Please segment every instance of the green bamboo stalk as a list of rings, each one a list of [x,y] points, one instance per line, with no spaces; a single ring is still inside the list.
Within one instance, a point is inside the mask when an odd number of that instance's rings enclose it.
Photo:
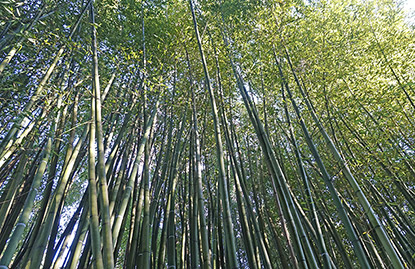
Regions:
[[[129,228],[133,230],[133,234],[132,234],[129,252],[125,263],[127,268],[133,268],[138,263],[139,259],[136,254],[137,254],[140,240],[140,234],[139,236],[140,230],[140,225],[141,215],[143,207],[144,197],[144,180],[141,180],[138,192],[138,197],[137,208],[135,214],[134,225]]]
[[[72,217],[65,230],[62,236],[59,241],[56,245],[56,252],[59,248],[59,253],[54,253],[57,254],[56,259],[54,259],[54,264],[50,263],[50,268],[56,269],[59,268],[63,268],[66,259],[68,259],[70,255],[69,253],[73,253],[74,249],[71,247],[76,246],[77,239],[79,238],[78,236],[83,226],[81,225],[85,222],[87,215],[87,209],[88,205],[87,194],[89,192],[85,192],[81,202],[78,207],[77,210]],[[71,236],[76,225],[78,226],[75,232],[73,240],[72,240]],[[65,251],[69,251],[64,257]],[[51,260],[53,261],[54,256]]]
[[[15,229],[9,240],[8,244],[0,260],[0,269],[7,269],[17,248],[19,241],[29,220],[30,216],[34,203],[34,201],[38,193],[38,189],[41,183],[42,176],[45,172],[51,153],[52,149],[52,137],[49,136],[47,144],[43,152],[43,157],[40,166],[39,166],[33,181],[24,205],[22,213],[21,213]],[[53,131],[53,126],[51,128]]]
[[[148,147],[149,142],[147,142],[145,147],[144,168],[143,166],[144,198],[143,217],[142,226],[140,240],[139,256],[138,267],[147,269],[150,268],[150,242],[151,244],[150,235],[150,217],[149,206],[150,208],[149,177],[149,145]]]
[[[306,197],[311,212],[311,216],[313,223],[314,229],[316,230],[317,240],[318,246],[320,250],[320,254],[323,258],[324,268],[331,268],[331,260],[329,255],[326,249],[323,236],[321,230],[312,194],[310,189],[309,184],[308,178],[302,162],[301,156],[298,147],[297,142],[294,136],[293,129],[290,118],[284,93],[284,89],[282,89],[282,93],[284,105],[285,116],[288,124],[291,141],[292,145],[297,161],[299,172],[302,179],[305,187]]]
[[[65,49],[65,45],[62,45],[56,54],[52,63],[43,77],[32,96],[27,103],[24,108],[21,114],[17,118],[10,129],[5,137],[0,144],[0,169],[7,160],[3,157],[7,153],[14,143],[16,138],[15,135],[18,134],[22,127],[23,122],[27,121],[33,106],[38,100],[42,94],[44,89],[47,84],[59,61],[64,53]],[[85,12],[92,0],[89,0],[85,6],[71,31],[68,37],[69,40],[71,40],[77,29]]]
[[[186,43],[184,43],[186,55],[186,58],[190,75],[189,76],[191,83],[190,88],[191,86],[192,112],[193,130],[194,144],[194,150],[192,146],[191,150],[194,153],[194,169],[193,174],[195,182],[196,189],[195,190],[196,196],[198,200],[198,210],[200,221],[200,225],[201,229],[199,229],[201,236],[202,264],[202,268],[206,269],[210,268],[210,263],[211,265],[209,246],[208,235],[207,230],[203,227],[206,227],[205,206],[204,198],[203,193],[202,174],[201,167],[201,159],[200,154],[201,148],[199,136],[199,132],[197,115],[195,89],[194,91],[192,69],[190,63],[188,52],[186,47]],[[193,158],[193,156],[189,157]]]
[[[200,263],[200,259],[199,242],[198,233],[199,233],[197,208],[198,206],[198,200],[196,197],[196,188],[194,178],[195,169],[194,156],[194,142],[193,138],[190,142],[189,159],[189,167],[188,194],[189,208],[188,206],[189,229],[190,234],[189,238],[191,247],[190,246],[191,263],[191,267],[195,268],[199,267]]]
[[[235,155],[235,151],[232,145],[236,142],[231,141],[230,135],[227,126],[229,126],[227,118],[224,109],[222,109],[222,114],[221,113],[224,128],[225,130],[225,136],[230,155],[231,162],[230,160],[231,167],[234,172],[234,176],[238,202],[240,208],[239,212],[241,215],[242,224],[246,225],[244,226],[245,234],[247,237],[248,245],[247,249],[250,250],[250,255],[252,256],[248,259],[258,257],[255,254],[254,245],[249,246],[249,244],[252,244],[251,239],[251,230],[248,226],[248,220],[246,217],[247,213],[245,212],[247,211],[251,221],[253,223],[254,229],[258,243],[256,249],[259,246],[260,251],[262,255],[264,266],[267,268],[272,268],[271,262],[267,251],[265,245],[263,237],[255,218],[253,217],[254,215],[253,209],[249,199],[248,193],[244,184],[245,177],[243,172],[243,168],[238,164]],[[258,258],[256,260],[257,265],[251,262],[251,266],[261,268],[261,264]],[[246,204],[247,210],[242,205],[241,196],[243,196],[245,204]],[[237,136],[233,132],[233,137]],[[222,102],[222,108],[224,107]],[[231,124],[232,128],[234,126]]]
[[[349,183],[352,186],[355,196],[356,194],[367,215],[370,222],[373,226],[377,235],[378,235],[392,263],[395,268],[403,268],[403,265],[391,243],[383,227],[366,197],[356,180],[352,174],[345,160],[341,156],[333,142],[318,119],[313,109],[309,100],[306,96],[301,86],[295,73],[287,50],[286,50],[287,59],[293,74],[298,87],[303,98],[314,121],[317,125],[319,129],[325,140],[328,147],[335,158],[341,165],[342,170]]]
[[[31,185],[32,185],[37,171],[38,166],[42,161],[44,149],[48,139],[44,139],[40,144],[36,154],[32,158],[32,162],[24,179],[21,186],[16,194],[16,200],[11,210],[5,220],[4,226],[0,231],[0,249],[4,250],[7,242],[9,241],[12,230],[15,226],[22,210],[26,199],[29,194]]]
[[[311,247],[302,226],[297,213],[294,209],[291,196],[290,196],[283,171],[280,164],[274,154],[268,137],[260,119],[259,119],[258,114],[246,89],[242,78],[231,57],[229,58],[237,84],[241,94],[250,119],[253,125],[266,159],[267,165],[272,175],[271,180],[273,187],[275,197],[278,199],[277,191],[282,198],[283,204],[284,215],[288,217],[290,227],[293,232],[295,240],[294,241],[299,257],[300,262],[303,267],[307,268],[307,265],[303,249],[301,243],[300,236],[303,241],[305,251],[307,251],[308,256],[312,258],[311,263],[313,267],[318,268],[315,258],[311,252]],[[229,48],[228,42],[223,32],[223,38],[225,45]],[[230,54],[229,49],[227,54]],[[296,223],[292,223],[293,220]],[[299,232],[297,232],[297,226]],[[222,19],[224,21],[223,16]]]
[[[276,55],[274,57],[278,67],[281,79],[283,80],[284,87],[288,94],[290,100],[294,109],[303,132],[306,138],[306,141],[314,157],[323,176],[324,181],[330,192],[332,198],[335,204],[344,226],[345,226],[348,236],[354,246],[354,250],[359,260],[360,264],[363,268],[370,268],[366,255],[363,250],[362,245],[356,234],[356,233],[338,196],[336,190],[326,169],[322,161],[317,149],[315,145],[312,141],[310,135],[301,115],[300,111],[294,99],[283,74],[282,69]]]
[[[156,122],[156,117],[158,109],[159,103],[158,100],[151,116],[146,125],[144,133],[140,141],[139,147],[137,152],[133,170],[129,177],[127,185],[122,195],[120,207],[115,217],[115,222],[113,226],[112,235],[113,243],[115,248],[117,242],[118,234],[120,231],[121,226],[127,207],[134,184],[137,180],[138,176],[138,171],[140,163],[141,158],[144,152],[145,146],[150,136],[150,132],[153,128],[153,127]]]
[[[43,4],[40,8],[36,15],[33,19],[28,25],[24,27],[23,33],[22,35],[16,43],[10,50],[6,57],[3,60],[0,65],[0,75],[4,70],[16,53],[21,47],[26,35],[31,28],[38,22],[45,10],[47,5]]]
[[[1,206],[0,213],[0,230],[2,230],[4,224],[11,208],[17,192],[18,188],[22,181],[25,168],[27,164],[28,156],[27,152],[23,152],[23,156],[20,157],[19,163],[16,169],[16,171],[14,175],[5,188],[2,196],[2,198],[4,194],[5,196],[4,200],[2,200],[0,206]]]
[[[225,167],[223,153],[223,148],[221,139],[221,135],[218,118],[218,114],[214,94],[211,85],[206,62],[202,46],[196,19],[194,10],[192,0],[189,0],[189,3],[192,15],[194,28],[204,72],[206,86],[209,93],[213,116],[214,126],[216,145],[217,155],[217,159],[219,171],[220,183],[222,190],[222,200],[224,208],[225,228],[225,232],[227,247],[229,250],[230,257],[228,266],[231,268],[235,268],[239,267],[239,263],[236,256],[236,246],[235,239],[232,222],[228,191],[226,179],[225,174]]]
[[[111,226],[109,208],[109,201],[107,180],[105,166],[105,156],[102,121],[101,102],[101,93],[98,69],[98,63],[97,44],[95,20],[94,10],[94,6],[91,2],[90,9],[90,17],[92,36],[93,67],[92,69],[93,87],[93,97],[95,100],[95,111],[96,131],[98,154],[98,163],[97,165],[99,180],[98,179],[99,191],[100,211],[102,220],[103,254],[103,262],[105,268],[114,268],[113,245],[112,241]]]
[[[95,146],[96,140],[96,113],[95,111],[96,107],[95,103],[96,99],[93,93],[91,97],[91,116],[89,136],[89,158],[88,162],[89,166],[88,168],[89,182],[89,205],[90,215],[89,219],[91,244],[92,246],[92,254],[94,258],[94,266],[98,269],[104,268],[103,259],[101,249],[101,243],[99,227],[98,199],[98,193],[95,167],[96,155],[96,150]]]

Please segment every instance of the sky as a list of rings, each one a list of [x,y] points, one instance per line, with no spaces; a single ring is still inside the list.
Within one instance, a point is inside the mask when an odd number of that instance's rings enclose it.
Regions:
[[[415,0],[406,0],[405,7],[407,9],[411,9],[413,12],[415,9]]]
[[[415,16],[414,18],[415,8],[415,0],[406,0],[404,4],[404,8],[408,15],[409,16],[412,18],[408,19],[412,22],[415,22]],[[411,13],[413,14],[408,14]]]

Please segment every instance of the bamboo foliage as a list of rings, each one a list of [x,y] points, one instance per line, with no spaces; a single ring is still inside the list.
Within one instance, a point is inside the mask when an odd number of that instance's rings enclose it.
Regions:
[[[415,265],[414,136],[413,43],[415,31],[398,5],[389,1],[198,1],[64,1],[7,1],[1,5],[0,50],[0,268],[356,268],[411,268]]]

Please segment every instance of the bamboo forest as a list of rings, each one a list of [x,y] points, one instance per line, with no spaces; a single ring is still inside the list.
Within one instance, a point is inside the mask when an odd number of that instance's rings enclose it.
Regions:
[[[314,268],[415,268],[415,22],[399,0],[16,0],[0,0],[0,268],[141,268]]]

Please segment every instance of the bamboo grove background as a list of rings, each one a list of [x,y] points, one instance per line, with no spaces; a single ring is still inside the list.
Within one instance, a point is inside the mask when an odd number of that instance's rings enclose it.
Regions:
[[[388,0],[371,1],[341,0],[286,1],[258,0],[185,1],[83,0],[2,0],[0,8],[0,268],[339,268],[415,268],[414,72],[415,46],[414,28],[405,19],[400,3]]]

